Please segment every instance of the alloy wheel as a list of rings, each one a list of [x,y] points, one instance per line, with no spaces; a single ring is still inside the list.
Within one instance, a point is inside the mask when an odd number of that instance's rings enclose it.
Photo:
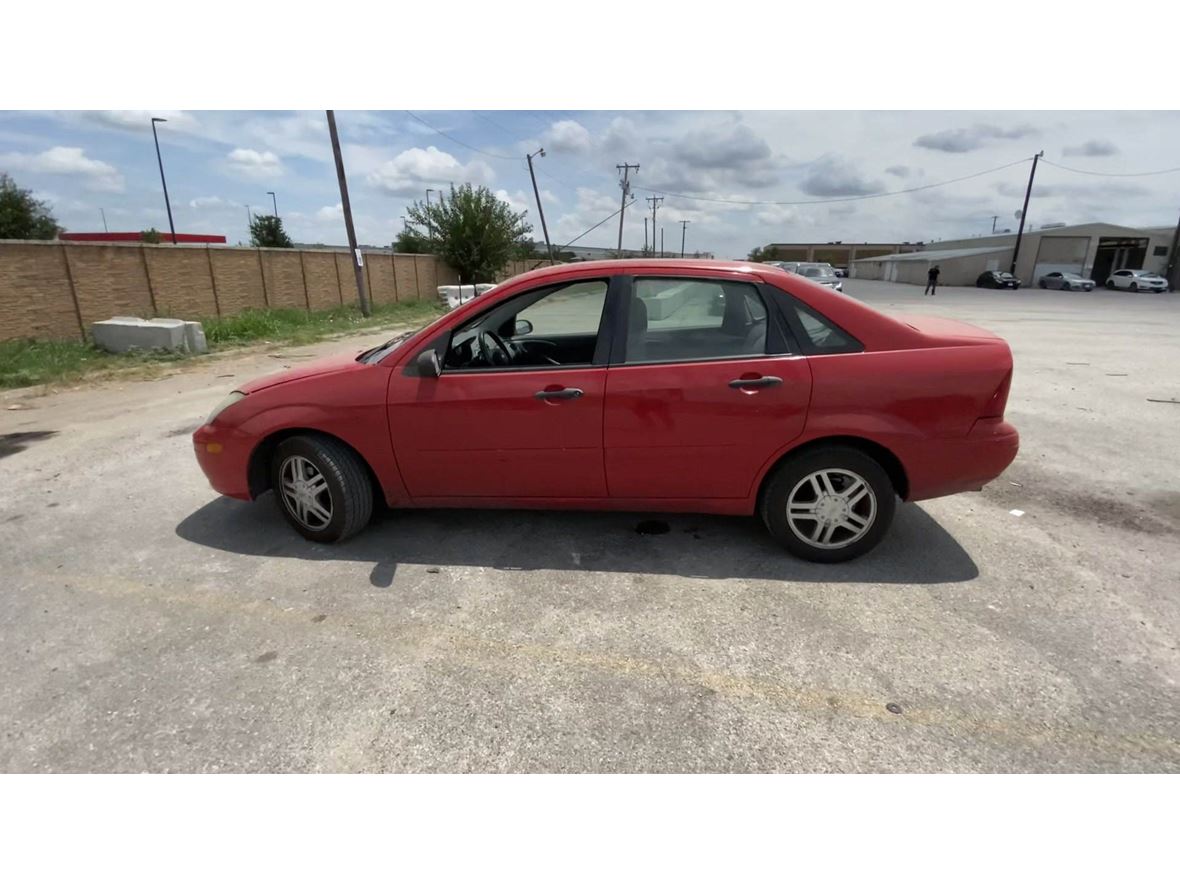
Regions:
[[[333,513],[333,503],[326,479],[313,462],[303,456],[293,455],[283,461],[280,471],[282,496],[289,513],[304,526],[313,531],[323,530],[331,521]]]
[[[862,538],[872,527],[877,515],[877,499],[869,483],[855,472],[841,468],[830,468],[816,471],[806,476],[795,485],[788,497],[787,518],[791,530],[799,539],[812,546],[824,549],[838,549],[854,543]]]

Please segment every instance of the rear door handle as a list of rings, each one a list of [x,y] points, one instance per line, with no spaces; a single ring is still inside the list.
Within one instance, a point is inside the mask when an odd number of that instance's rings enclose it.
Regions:
[[[775,376],[764,376],[756,378],[740,378],[732,380],[727,383],[729,387],[737,389],[750,389],[768,387],[778,385],[782,383],[782,378]]]
[[[538,391],[534,394],[535,398],[542,400],[576,399],[584,395],[584,390],[576,388],[560,388],[562,389],[551,390],[547,389]]]

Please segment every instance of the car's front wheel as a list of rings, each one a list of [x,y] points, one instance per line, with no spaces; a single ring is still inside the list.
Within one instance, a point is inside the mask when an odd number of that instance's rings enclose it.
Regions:
[[[321,435],[300,435],[285,439],[276,447],[272,462],[272,484],[278,505],[285,518],[306,539],[324,543],[331,543],[343,540],[364,528],[371,518],[373,506],[373,488],[364,464],[354,452],[338,440]]]
[[[891,523],[896,507],[896,493],[888,474],[876,460],[859,450],[844,446],[831,446],[809,451],[789,459],[777,468],[767,484],[761,503],[761,516],[772,536],[797,557],[817,562],[832,563],[850,560],[866,553],[879,543]]]

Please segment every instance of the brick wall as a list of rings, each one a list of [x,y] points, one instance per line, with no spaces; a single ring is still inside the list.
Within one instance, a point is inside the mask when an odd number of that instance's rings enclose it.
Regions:
[[[233,315],[249,308],[276,307],[321,310],[355,302],[354,272],[347,250],[303,250],[70,242],[0,241],[0,340],[24,338],[84,338],[91,323],[118,315],[196,319]],[[433,255],[414,255],[364,252],[365,283],[374,304],[437,298],[437,286],[458,283],[458,274]],[[497,282],[539,265],[539,261],[511,262],[497,278]]]

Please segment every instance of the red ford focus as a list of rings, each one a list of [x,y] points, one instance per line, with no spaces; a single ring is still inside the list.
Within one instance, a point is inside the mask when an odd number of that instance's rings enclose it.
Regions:
[[[308,540],[341,541],[366,526],[378,495],[391,507],[476,507],[606,509],[760,515],[772,535],[797,556],[826,563],[851,559],[876,546],[890,525],[897,499],[913,501],[981,488],[1012,463],[1019,434],[1003,419],[1013,367],[1007,342],[982,329],[945,319],[887,316],[849,297],[773,267],[732,262],[630,260],[557,266],[518,276],[423,328],[368,351],[330,358],[251,382],[232,393],[193,435],[198,461],[216,491],[250,501],[272,488],[284,517]]]

